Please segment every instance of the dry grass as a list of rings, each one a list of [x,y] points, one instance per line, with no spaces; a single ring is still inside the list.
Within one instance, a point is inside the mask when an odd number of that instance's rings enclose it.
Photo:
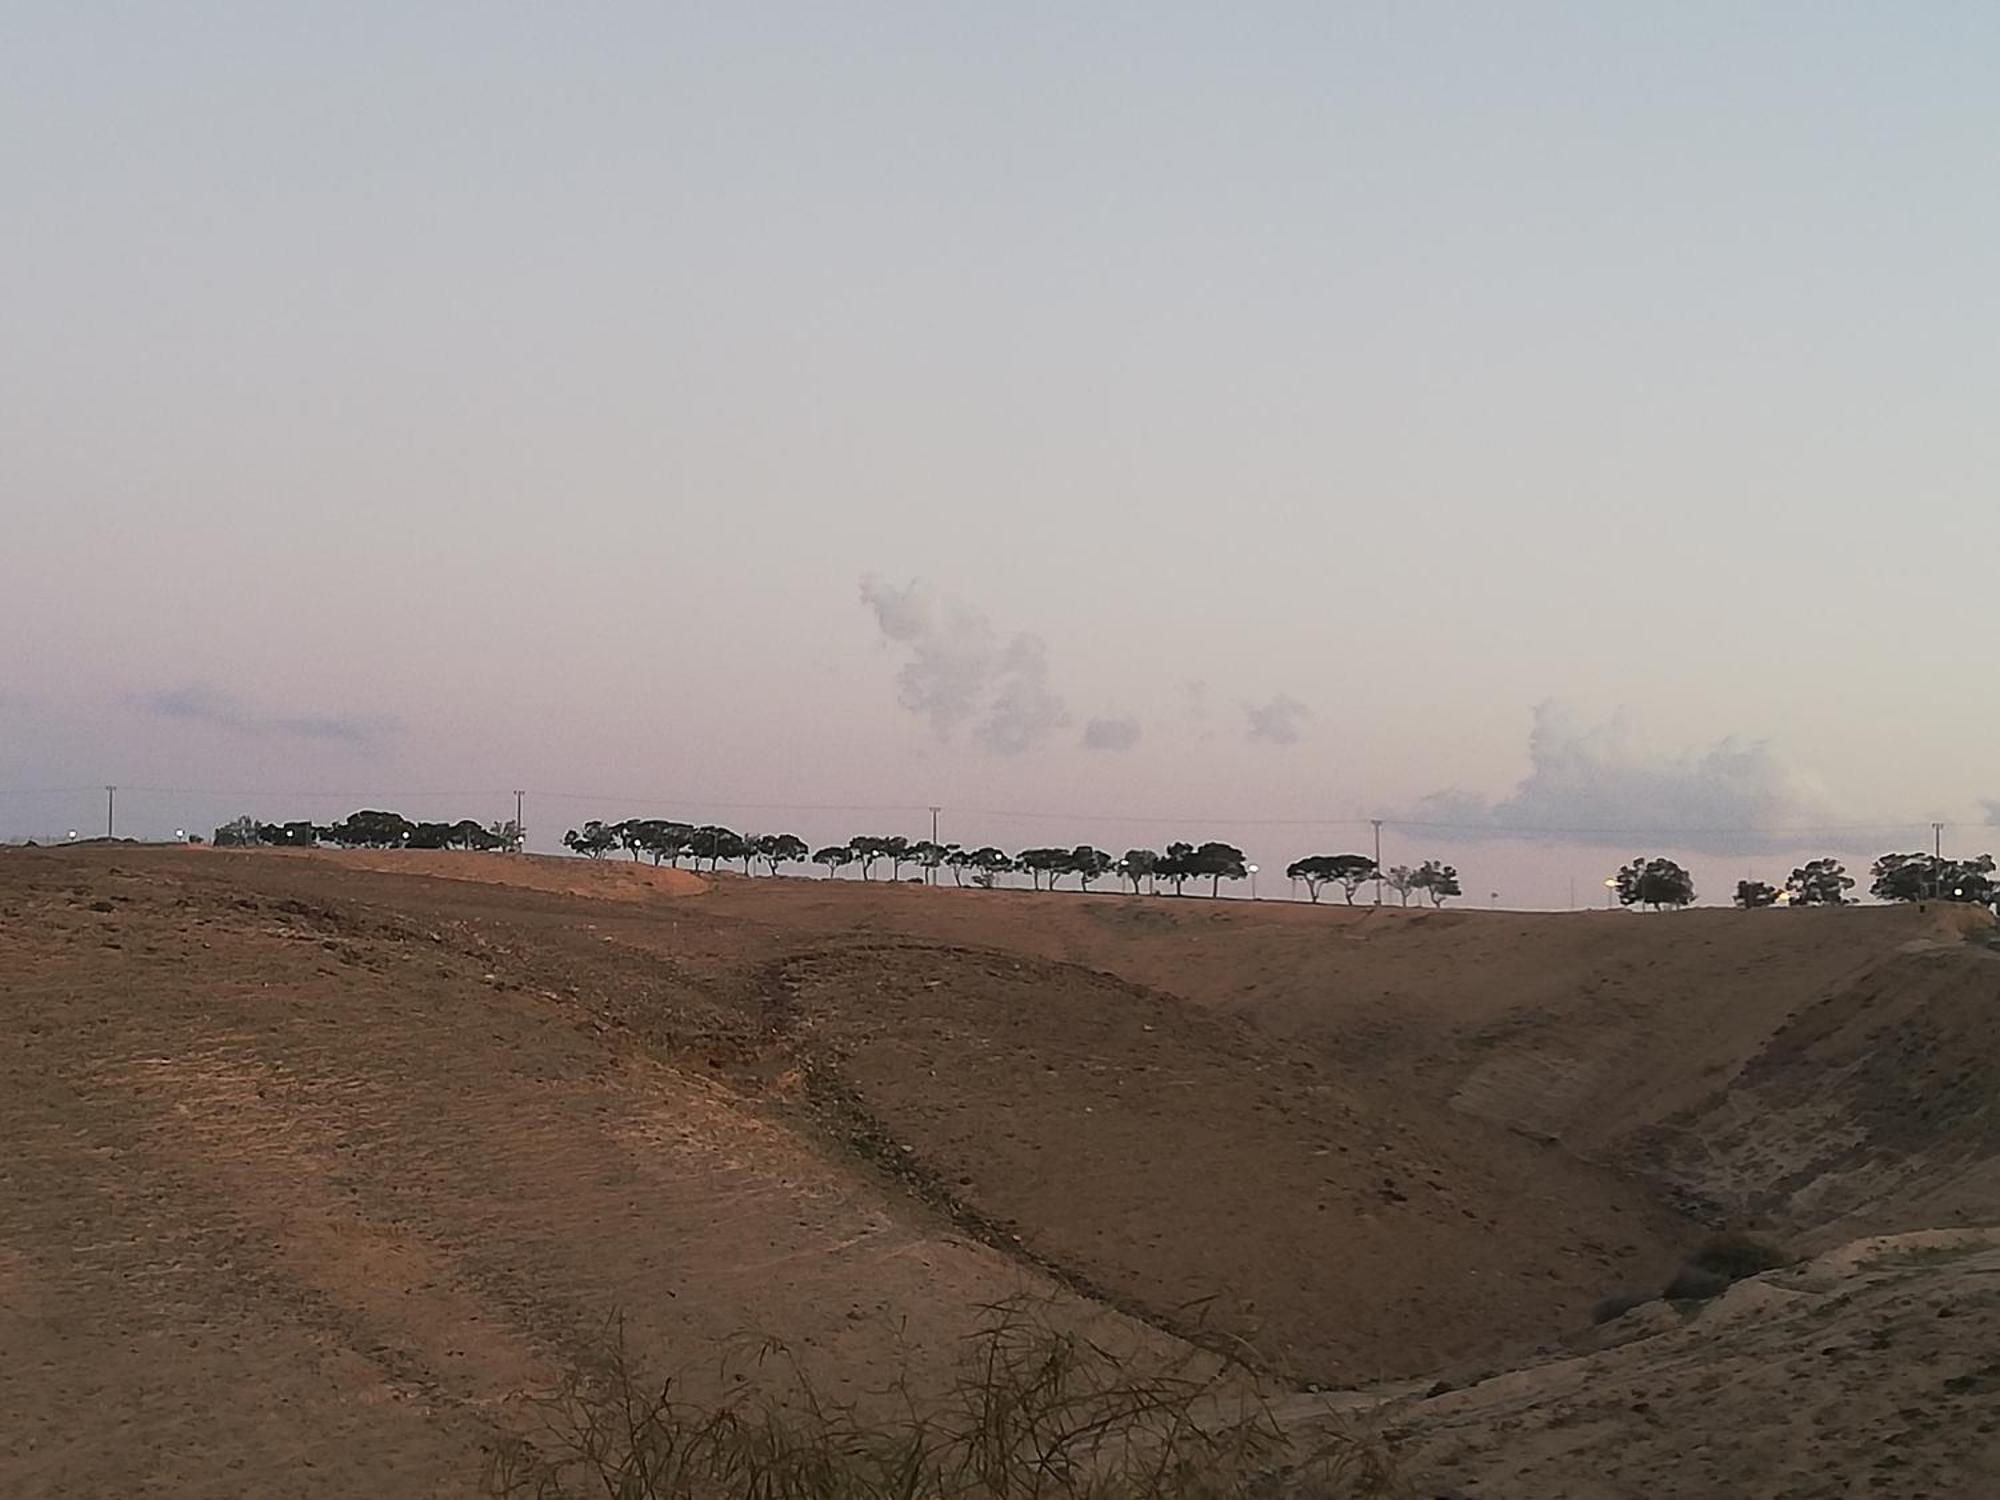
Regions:
[[[1016,1301],[989,1306],[941,1395],[924,1400],[900,1377],[864,1415],[851,1403],[827,1401],[778,1345],[756,1351],[754,1379],[725,1378],[730,1395],[711,1403],[681,1399],[676,1382],[638,1367],[618,1333],[596,1369],[572,1376],[540,1405],[545,1429],[536,1439],[503,1447],[486,1478],[489,1495],[551,1500],[590,1495],[626,1500],[1234,1500],[1356,1500],[1407,1494],[1385,1449],[1328,1418],[1310,1426],[1279,1423],[1265,1402],[1205,1355],[1126,1357],[1053,1323],[1038,1304]]]

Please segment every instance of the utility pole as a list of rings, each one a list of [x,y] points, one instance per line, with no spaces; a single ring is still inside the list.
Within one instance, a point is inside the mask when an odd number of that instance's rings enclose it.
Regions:
[[[516,798],[515,843],[514,852],[520,853],[525,852],[525,832],[523,824],[523,805],[525,793],[522,789],[515,789],[514,794]]]
[[[1374,849],[1374,859],[1376,871],[1375,881],[1374,904],[1379,908],[1383,902],[1383,875],[1381,867],[1381,832],[1383,820],[1379,818],[1369,819],[1373,827]]]
[[[1945,825],[1941,822],[1932,822],[1934,837],[1934,858],[1941,858],[1941,838],[1942,830]]]
[[[940,806],[930,804],[928,808],[931,818],[931,842],[934,852],[938,843]],[[930,864],[926,870],[927,882],[933,886],[936,884],[937,868],[935,864]]]
[[[107,793],[107,812],[106,835],[107,839],[113,838],[115,826],[115,798],[116,786],[106,784],[105,789]]]

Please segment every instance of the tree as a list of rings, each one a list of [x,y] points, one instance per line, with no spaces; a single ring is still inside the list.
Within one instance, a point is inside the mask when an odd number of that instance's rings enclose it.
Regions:
[[[404,847],[417,826],[397,813],[377,810],[362,810],[354,813],[344,820],[325,829],[323,835],[327,841],[343,847],[391,848]]]
[[[283,824],[256,824],[254,842],[275,847],[312,847],[317,843],[320,830],[309,821],[294,821]]]
[[[963,856],[961,863],[964,868],[971,871],[974,884],[984,889],[992,889],[998,877],[1011,872],[1016,868],[1015,861],[1001,849],[993,846],[984,846]]]
[[[520,853],[523,841],[523,831],[515,820],[509,819],[504,821],[495,821],[488,826],[488,837],[494,841],[490,847],[509,853]]]
[[[271,825],[260,825],[256,819],[248,815],[242,815],[214,829],[212,841],[215,847],[221,848],[236,847],[254,847],[261,842],[260,829]]]
[[[880,841],[882,855],[890,860],[892,869],[892,879],[901,881],[900,869],[903,864],[911,861],[913,856],[913,845],[911,840],[902,836],[889,836]]]
[[[476,851],[493,851],[502,847],[502,842],[498,834],[490,831],[476,820],[462,819],[451,826],[451,847]]]
[[[1434,908],[1441,908],[1445,900],[1462,895],[1458,873],[1453,866],[1434,860],[1424,860],[1411,877],[1413,887],[1426,892]]]
[[[677,868],[679,858],[688,850],[694,830],[689,824],[661,819],[631,820],[619,826],[624,832],[627,847],[634,850],[634,859],[642,852],[650,856],[655,867],[668,860]]]
[[[855,860],[859,863],[864,881],[871,879],[873,865],[886,855],[888,840],[877,836],[857,836],[850,840],[848,846]]]
[[[1234,846],[1224,843],[1211,841],[1203,844],[1194,851],[1192,874],[1211,877],[1211,897],[1219,895],[1219,881],[1223,878],[1238,880],[1247,877],[1247,865],[1243,852]]]
[[[1013,861],[1017,867],[1028,872],[1036,889],[1040,888],[1041,877],[1047,876],[1050,890],[1055,889],[1057,879],[1070,868],[1070,851],[1061,848],[1044,847],[1024,850]]]
[[[2000,888],[1994,880],[1995,862],[1991,855],[1983,854],[1974,859],[1963,861],[1947,861],[1941,887],[1942,899],[1991,906],[2000,901]]]
[[[811,854],[812,862],[826,867],[829,879],[835,877],[839,869],[855,861],[856,856],[852,848],[845,845],[824,847]]]
[[[440,822],[418,822],[412,828],[405,842],[405,847],[416,849],[443,850],[453,847],[455,835],[454,825]]]
[[[1289,880],[1305,882],[1310,902],[1317,904],[1321,887],[1333,878],[1331,867],[1333,856],[1316,855],[1301,858],[1288,865],[1285,872]]]
[[[1321,886],[1329,882],[1337,883],[1342,887],[1347,904],[1352,905],[1355,893],[1361,885],[1374,878],[1378,869],[1376,861],[1369,856],[1357,854],[1309,856],[1296,861],[1286,868],[1287,877],[1306,882],[1310,900],[1317,903]]]
[[[1620,902],[1625,905],[1645,904],[1658,910],[1664,907],[1684,907],[1693,901],[1695,892],[1691,876],[1685,869],[1670,859],[1640,857],[1621,869],[1615,878],[1615,888]]]
[[[1767,908],[1775,905],[1780,893],[1776,888],[1763,881],[1742,880],[1737,883],[1734,901],[1736,906],[1745,910]]]
[[[1402,906],[1407,907],[1412,892],[1418,888],[1415,877],[1417,872],[1407,865],[1397,865],[1389,868],[1385,875],[1386,885],[1398,894]]]
[[[945,863],[951,847],[931,840],[920,840],[911,844],[908,853],[909,860],[925,872],[926,883],[934,883],[936,870]]]
[[[1991,854],[1964,861],[1948,860],[1929,854],[1887,854],[1873,862],[1871,893],[1885,901],[1937,900],[1992,905],[1999,894],[1993,879],[1995,864]]]
[[[1117,870],[1122,877],[1131,883],[1133,894],[1139,894],[1140,880],[1154,878],[1161,856],[1155,851],[1143,848],[1135,848],[1127,851],[1118,863]]]
[[[1169,879],[1173,886],[1173,894],[1178,897],[1183,894],[1182,888],[1184,883],[1190,876],[1199,873],[1194,864],[1195,847],[1185,842],[1170,842],[1161,856],[1156,860],[1153,873],[1157,876]]]
[[[777,875],[781,864],[805,861],[808,856],[808,846],[796,836],[787,833],[759,835],[754,844],[753,854],[767,864],[773,877]]]
[[[721,825],[704,825],[691,830],[688,841],[688,851],[698,864],[701,859],[708,859],[711,873],[724,861],[735,861],[745,857],[745,845],[741,835]]]
[[[1088,891],[1092,881],[1099,878],[1112,869],[1114,861],[1108,853],[1086,844],[1074,847],[1070,854],[1067,868],[1078,875],[1083,889]]]
[[[1833,858],[1821,858],[1794,869],[1786,881],[1784,889],[1790,904],[1800,906],[1849,904],[1846,892],[1855,885],[1854,879],[1846,875],[1843,865]]]
[[[588,820],[581,831],[572,828],[564,833],[562,844],[576,853],[597,860],[617,845],[620,837],[613,826],[608,826],[599,820]]]

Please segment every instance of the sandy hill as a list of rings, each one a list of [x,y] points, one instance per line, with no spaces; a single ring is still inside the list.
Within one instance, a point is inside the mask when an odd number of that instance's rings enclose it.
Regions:
[[[1391,1432],[1432,1494],[1946,1494],[1992,1452],[1950,1422],[1903,1421],[1899,1461],[1844,1489],[1844,1448],[1815,1441],[1745,1488],[1644,1488],[1698,1407],[1720,1455],[1871,1387],[1925,1413],[1980,1376],[1968,1351],[2000,1334],[1984,1250],[1904,1244],[1910,1263],[1839,1257],[1856,1236],[1999,1224],[1994,948],[1984,919],[1931,911],[1510,915],[716,878],[567,860],[103,850],[0,855],[0,1142],[8,1156],[0,1294],[1,1492],[241,1493],[248,1473],[295,1493],[473,1493],[483,1449],[532,1418],[519,1399],[585,1359],[615,1312],[643,1351],[697,1364],[734,1334],[777,1332],[835,1385],[863,1392],[900,1359],[922,1372],[950,1354],[974,1305],[1026,1289],[1113,1339],[1231,1349],[1279,1385],[1340,1387]],[[1821,1259],[1745,1283],[1695,1316],[1656,1302],[1592,1332],[1590,1306],[1609,1291],[1657,1288],[1712,1225],[1756,1224]],[[1696,1399],[1753,1366],[1820,1381],[1809,1344],[1835,1324],[1854,1331],[1825,1403],[1718,1410]],[[88,1411],[122,1414],[115,1442]]]

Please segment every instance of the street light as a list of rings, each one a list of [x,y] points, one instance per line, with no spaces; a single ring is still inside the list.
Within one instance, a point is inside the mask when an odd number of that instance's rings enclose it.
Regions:
[[[1256,892],[1256,877],[1259,871],[1259,866],[1253,863],[1247,866],[1247,871],[1250,881],[1250,897],[1253,901],[1257,899]]]
[[[1613,908],[1613,894],[1616,890],[1618,883],[1615,878],[1607,878],[1602,882],[1607,891],[1606,904],[1608,910]]]

